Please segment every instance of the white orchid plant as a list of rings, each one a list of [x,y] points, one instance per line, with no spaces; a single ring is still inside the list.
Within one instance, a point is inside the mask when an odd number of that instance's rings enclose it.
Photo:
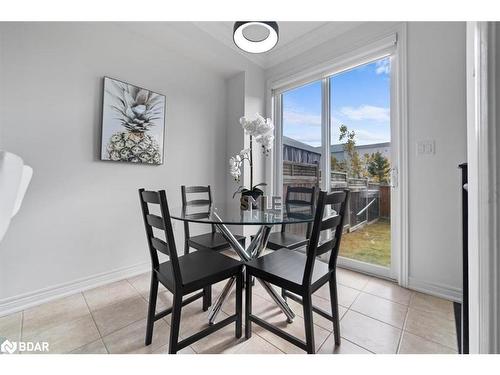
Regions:
[[[274,139],[274,126],[270,118],[265,118],[259,114],[256,114],[256,118],[250,121],[243,117],[240,118],[240,123],[246,134],[250,136],[250,147],[241,151],[229,159],[230,169],[230,173],[236,182],[239,182],[241,178],[241,169],[245,161],[248,161],[250,168],[250,189],[243,188],[245,187],[241,185],[233,195],[250,191],[255,191],[258,186],[265,186],[265,183],[260,183],[256,185],[253,185],[253,142],[254,140],[261,145],[264,155],[268,156],[272,147]]]

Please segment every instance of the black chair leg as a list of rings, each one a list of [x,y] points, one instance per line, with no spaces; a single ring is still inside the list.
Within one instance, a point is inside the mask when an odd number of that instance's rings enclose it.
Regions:
[[[212,286],[208,286],[203,289],[204,292],[203,297],[203,311],[207,311],[211,305],[212,303]]]
[[[337,286],[336,279],[335,275],[332,275],[329,281],[330,297],[331,303],[331,307],[332,315],[334,319],[333,325],[335,342],[336,345],[340,345],[341,341],[340,330],[339,316],[338,301]]]
[[[312,294],[308,293],[302,296],[303,300],[304,322],[305,327],[306,345],[308,354],[315,354],[314,330],[313,321],[312,300],[311,295]]]
[[[252,277],[247,272],[246,274],[246,278],[245,303],[245,338],[247,339],[251,338],[252,334],[251,324],[252,324],[249,318],[249,317],[252,312]]]
[[[146,347],[152,343],[153,331],[155,320],[156,305],[157,299],[158,290],[159,282],[156,274],[154,270],[152,272],[151,281],[149,301],[148,309],[146,334],[145,343]]]
[[[185,255],[189,254],[189,250],[190,248],[187,242],[186,241],[184,251],[184,255]]]
[[[177,354],[177,347],[179,334],[181,317],[182,301],[182,294],[177,292],[173,294],[173,303],[172,310],[170,335],[169,348],[169,354]]]
[[[241,271],[237,276],[236,283],[236,309],[237,319],[235,323],[235,334],[236,338],[241,338],[242,334],[242,303],[243,281],[243,275]]]

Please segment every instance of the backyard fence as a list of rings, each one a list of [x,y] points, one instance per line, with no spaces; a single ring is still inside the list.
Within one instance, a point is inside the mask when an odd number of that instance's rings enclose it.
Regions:
[[[350,191],[350,197],[345,224],[346,230],[353,231],[380,218],[390,219],[390,188],[389,186],[371,181],[367,178],[349,178],[345,172],[333,171],[330,174],[331,191],[338,191],[348,188]],[[286,193],[289,186],[311,187],[313,186],[320,187],[321,175],[318,163],[311,164],[299,163],[288,161],[283,161],[283,196],[286,197]],[[295,233],[305,233],[306,225],[293,225],[286,228]]]

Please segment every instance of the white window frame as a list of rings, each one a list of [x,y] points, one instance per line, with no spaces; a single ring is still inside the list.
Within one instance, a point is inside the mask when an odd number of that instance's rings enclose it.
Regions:
[[[397,188],[391,193],[391,205],[399,208],[391,219],[391,241],[398,251],[391,251],[392,256],[390,269],[344,258],[339,258],[339,265],[351,268],[355,261],[356,268],[363,272],[397,280],[404,287],[408,287],[408,270],[409,266],[408,247],[408,139],[407,110],[406,65],[406,24],[402,24],[394,31],[357,49],[322,64],[309,67],[288,76],[268,82],[273,119],[275,124],[276,133],[272,172],[267,175],[272,178],[272,190],[275,195],[282,195],[283,182],[281,173],[282,159],[282,112],[281,93],[321,79],[322,91],[322,155],[328,155],[330,148],[330,110],[329,84],[331,76],[387,56],[391,56],[391,135],[392,142],[398,149],[394,150],[393,155],[397,158],[393,162],[397,169]],[[330,158],[323,157],[321,164],[322,171],[330,171]],[[321,188],[328,192],[330,188],[330,179],[323,177]]]

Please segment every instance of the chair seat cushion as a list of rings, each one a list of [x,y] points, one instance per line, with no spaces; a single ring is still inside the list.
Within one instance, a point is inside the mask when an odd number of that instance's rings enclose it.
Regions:
[[[198,249],[209,249],[218,251],[230,247],[229,243],[220,232],[211,232],[208,233],[190,237],[187,243],[192,247]],[[235,235],[235,237],[239,242],[244,240],[245,236]]]
[[[225,279],[237,273],[242,267],[242,262],[236,260],[216,252],[202,250],[189,253],[178,258],[182,277],[182,287],[193,291]],[[171,262],[168,261],[160,264],[157,274],[160,281],[171,291],[174,289],[174,280]]]
[[[298,247],[306,245],[309,241],[305,237],[286,232],[275,232],[270,234],[268,242],[267,247],[275,250],[283,248],[294,249]]]
[[[250,261],[246,263],[247,270],[257,277],[265,280],[273,284],[287,289],[292,291],[300,288],[302,284],[306,261],[306,255],[300,252],[295,251],[291,251],[287,249],[280,249],[261,257]],[[315,261],[311,283],[313,290],[315,290],[328,281],[330,271],[328,264],[316,258]],[[288,289],[288,287],[292,287],[294,289]]]

